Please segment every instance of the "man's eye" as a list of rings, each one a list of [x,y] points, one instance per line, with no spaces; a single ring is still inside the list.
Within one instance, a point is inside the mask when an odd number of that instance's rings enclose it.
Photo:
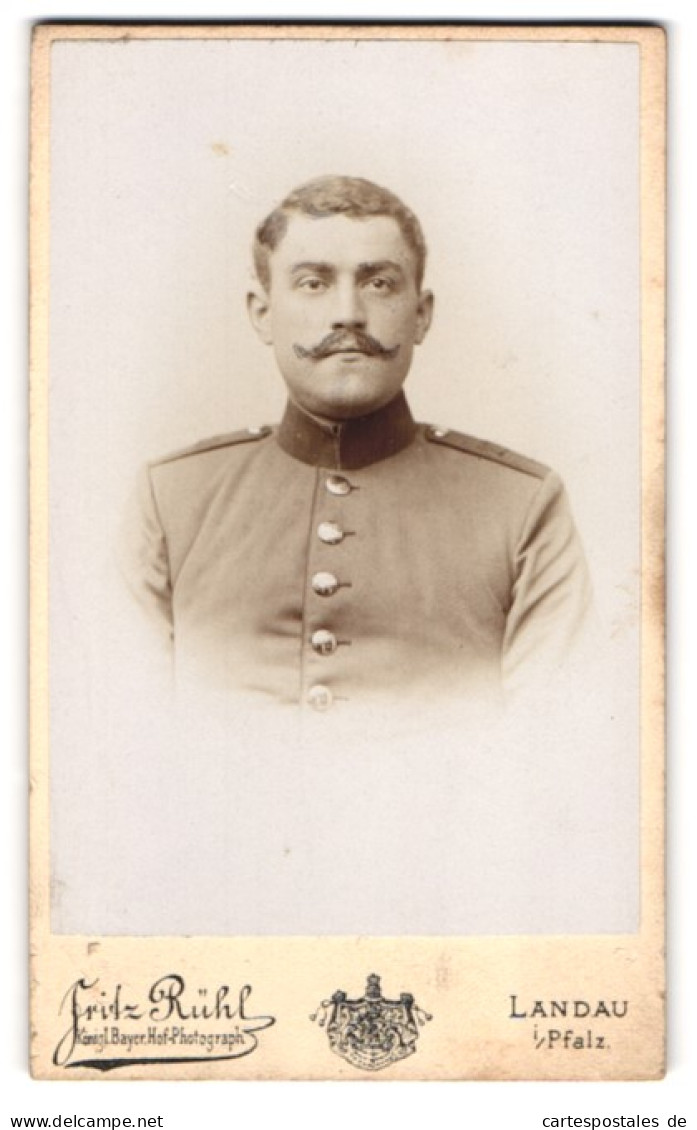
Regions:
[[[297,283],[297,287],[313,292],[317,292],[326,288],[326,282],[322,278],[315,276],[306,277],[300,278]]]
[[[386,277],[381,276],[377,276],[367,280],[367,285],[369,289],[379,292],[386,292],[392,290],[394,285],[392,280]]]

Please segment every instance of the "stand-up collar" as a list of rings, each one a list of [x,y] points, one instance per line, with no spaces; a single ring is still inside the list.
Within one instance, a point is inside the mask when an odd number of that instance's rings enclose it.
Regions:
[[[413,441],[416,431],[416,426],[403,393],[401,392],[390,403],[371,415],[336,423],[323,422],[306,413],[289,400],[284,415],[276,433],[277,442],[285,452],[305,463],[340,470],[355,470],[382,460],[399,452]]]

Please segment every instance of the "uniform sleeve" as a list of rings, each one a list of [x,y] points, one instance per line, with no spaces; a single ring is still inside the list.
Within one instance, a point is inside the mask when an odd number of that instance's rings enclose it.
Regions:
[[[531,503],[520,531],[515,554],[515,578],[510,609],[507,618],[502,661],[504,689],[508,698],[515,698],[521,693],[543,689],[569,666],[585,647],[591,607],[591,587],[583,551],[563,485],[555,473],[550,472],[542,481]]]
[[[140,474],[136,488],[130,501],[123,526],[119,557],[120,568],[127,585],[156,628],[162,642],[169,647],[173,634],[172,589],[166,537],[161,523],[153,490],[150,469],[146,466]]]

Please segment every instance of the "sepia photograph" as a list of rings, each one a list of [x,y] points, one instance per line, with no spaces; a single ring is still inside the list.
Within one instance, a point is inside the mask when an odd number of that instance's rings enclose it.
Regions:
[[[143,969],[155,1021],[186,1012],[185,941],[254,965],[254,991],[271,1002],[255,1027],[240,990],[237,1014],[250,1072],[261,1077],[333,1077],[336,1072],[408,1071],[403,1077],[655,1077],[661,1065],[662,414],[663,32],[655,28],[44,25],[34,31],[32,264],[34,593],[46,620],[33,636],[35,928],[41,954],[60,953],[59,1008],[47,1072],[168,1069],[129,1043],[121,1057],[87,1033],[118,969]],[[633,1008],[650,1018],[652,1037],[594,1062],[536,1061],[532,1042],[502,1068],[476,1056],[464,1070],[451,1027],[432,1037],[465,950],[487,967],[481,993],[496,982],[496,1025],[553,1015],[603,1017],[620,1027]],[[278,983],[290,949],[301,956],[312,1022],[292,1055],[273,1044]],[[638,946],[650,998],[629,1004],[618,973],[573,987],[585,938],[622,959],[623,977]],[[511,974],[534,949],[556,984],[527,998]],[[87,938],[106,948],[108,977],[73,966]],[[304,1045],[325,1025],[333,1054],[321,1062]],[[428,1038],[444,1041],[432,1061],[419,1061]]]

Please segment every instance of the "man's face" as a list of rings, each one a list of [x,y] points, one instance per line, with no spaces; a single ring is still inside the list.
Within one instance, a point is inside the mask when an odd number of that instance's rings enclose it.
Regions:
[[[292,399],[303,409],[326,419],[345,420],[374,412],[394,398],[408,374],[414,345],[422,342],[431,320],[432,298],[430,292],[418,292],[415,279],[415,257],[392,216],[353,219],[340,214],[317,219],[303,215],[290,216],[286,232],[270,257],[270,291],[249,295],[250,317],[263,341],[271,345]]]

